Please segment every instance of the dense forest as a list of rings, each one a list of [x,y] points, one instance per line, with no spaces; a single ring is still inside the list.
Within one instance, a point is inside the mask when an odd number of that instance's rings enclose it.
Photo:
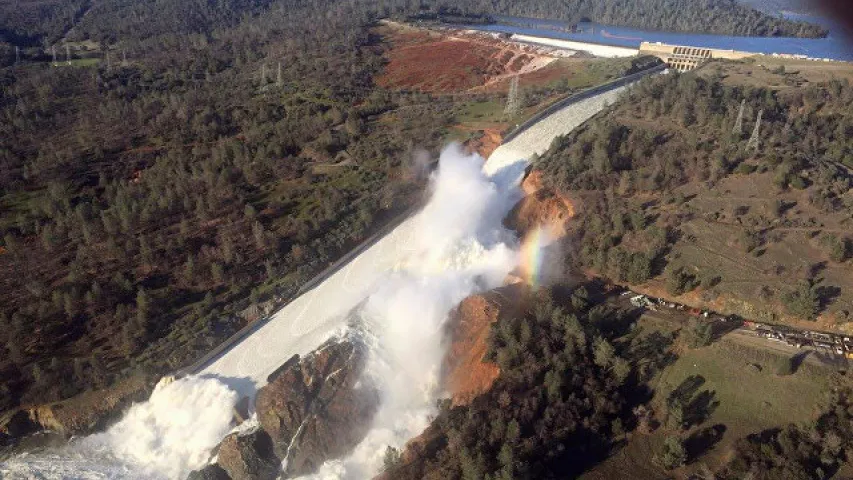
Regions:
[[[26,63],[0,71],[0,201],[2,240],[0,247],[0,384],[0,411],[18,404],[57,400],[86,389],[104,386],[139,369],[164,373],[189,362],[257,316],[260,303],[288,298],[307,280],[390,218],[418,200],[424,177],[412,162],[416,148],[437,151],[448,121],[449,99],[387,92],[373,87],[373,76],[382,65],[381,48],[369,32],[371,17],[347,4],[286,2],[258,17],[228,18],[214,35],[159,35],[124,42],[111,61],[89,64]],[[306,27],[322,16],[322,27]]]
[[[669,393],[666,407],[657,412],[651,401],[654,379],[677,359],[679,350],[705,347],[717,337],[703,328],[707,323],[681,329],[676,335],[645,334],[636,325],[636,312],[615,307],[603,296],[600,283],[582,284],[569,293],[561,287],[539,295],[528,312],[519,317],[499,319],[492,327],[486,359],[500,365],[501,373],[493,387],[468,405],[451,407],[449,401],[441,401],[439,415],[404,455],[389,446],[385,458],[385,478],[402,479],[443,478],[466,479],[552,479],[575,478],[626,446],[629,440],[653,434],[666,437],[644,462],[649,469],[659,473],[655,478],[668,478],[668,472],[698,460],[712,444],[699,445],[696,438],[715,427],[690,430],[705,424],[714,408],[712,391],[701,391],[702,376],[691,375]],[[724,464],[714,471],[706,468],[704,475],[690,478],[815,480],[832,477],[847,460],[853,441],[853,409],[848,388],[837,390],[813,422],[765,430],[737,439]]]
[[[629,406],[641,393],[629,362],[613,345],[613,340],[632,321],[627,312],[592,303],[586,287],[574,290],[568,303],[560,304],[544,293],[527,314],[518,318],[499,320],[492,328],[487,359],[500,365],[501,375],[494,386],[467,406],[451,408],[444,403],[439,415],[422,437],[427,444],[426,453],[410,462],[400,462],[389,452],[386,468],[391,479],[447,478],[480,479],[546,478],[572,478],[607,455],[615,439],[635,423]]]
[[[695,289],[712,290],[720,283],[722,270],[692,264],[680,254],[695,244],[708,251],[707,238],[699,238],[683,229],[686,221],[704,224],[738,230],[740,236],[723,248],[735,250],[709,252],[731,258],[734,253],[757,259],[776,244],[791,245],[800,242],[791,235],[802,235],[824,253],[820,259],[788,254],[767,260],[769,281],[754,277],[752,284],[762,288],[755,296],[783,303],[791,316],[811,320],[825,309],[829,300],[849,295],[849,285],[821,284],[821,271],[829,267],[842,272],[852,255],[849,220],[853,212],[853,87],[846,80],[782,90],[725,84],[720,76],[670,75],[645,82],[631,91],[629,99],[567,136],[558,139],[536,165],[553,188],[581,200],[583,206],[576,232],[579,246],[573,259],[579,265],[625,283],[640,285],[654,277],[664,278],[670,294],[679,295]],[[752,182],[749,190],[722,192],[721,183],[729,178]],[[849,319],[849,308],[836,307],[839,320]],[[804,262],[813,262],[807,272],[798,273],[795,267]],[[770,189],[766,194],[755,192],[756,181]],[[750,122],[738,126],[742,106]],[[762,202],[761,210],[746,205],[746,201]],[[719,205],[727,205],[725,195],[733,196],[728,212]],[[807,283],[797,286],[796,276],[806,276]],[[757,133],[752,132],[760,111],[761,123]],[[672,251],[677,244],[686,246],[676,253]],[[741,288],[741,296],[754,294]],[[757,135],[753,147],[748,139]]]
[[[485,19],[490,14],[515,15],[564,20],[571,23],[588,20],[606,24],[675,31],[695,31],[734,35],[819,37],[827,34],[826,30],[818,26],[771,16],[732,0],[656,0],[620,1],[574,0],[570,2],[539,0],[521,2],[482,0],[419,2],[393,0],[381,2],[360,1],[349,6],[362,14],[368,13],[375,17],[402,16]],[[181,1],[127,0],[110,0],[95,2],[87,0],[1,0],[0,5],[0,46],[4,41],[17,46],[52,45],[66,37],[70,41],[89,40],[110,44],[115,42],[168,34],[212,33],[216,29],[234,26],[246,16],[265,12],[270,8],[291,8],[283,3],[270,0],[229,0],[213,3],[200,0]],[[336,7],[328,11],[316,10],[317,16],[304,24],[302,28],[325,22],[325,14],[334,12]],[[322,8],[325,1],[312,4],[298,3],[298,8],[311,7]]]

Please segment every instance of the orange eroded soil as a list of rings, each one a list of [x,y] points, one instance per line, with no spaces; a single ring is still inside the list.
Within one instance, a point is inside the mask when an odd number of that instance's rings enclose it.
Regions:
[[[458,125],[454,127],[459,130],[468,132],[473,131],[479,132],[479,136],[465,142],[466,150],[471,153],[476,152],[484,158],[488,158],[495,149],[500,146],[503,140],[502,132],[507,125],[495,123],[496,124],[478,124]]]
[[[552,239],[565,237],[567,223],[575,214],[575,207],[571,200],[556,194],[549,189],[542,187],[541,175],[540,171],[535,171],[526,177],[522,184],[522,188],[525,196],[513,209],[504,221],[507,227],[519,233],[520,237],[524,238],[530,232],[538,227],[546,228]]]
[[[444,384],[452,399],[453,405],[465,405],[477,396],[487,391],[500,374],[500,370],[497,365],[483,360],[488,348],[488,339],[491,325],[501,317],[520,313],[523,309],[524,299],[527,289],[525,285],[517,283],[481,294],[466,298],[452,313],[448,321],[448,330],[451,342],[446,355],[444,365]]]
[[[553,61],[554,57],[541,54],[536,47],[509,42],[483,34],[458,31],[443,33],[411,28],[400,29],[386,26],[380,30],[390,47],[386,54],[388,62],[382,75],[377,78],[377,84],[385,88],[415,90],[434,93],[459,93],[497,82],[517,73],[529,73],[544,68]]]

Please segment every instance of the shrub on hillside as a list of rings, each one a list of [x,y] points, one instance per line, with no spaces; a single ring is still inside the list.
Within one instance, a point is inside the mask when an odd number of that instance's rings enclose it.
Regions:
[[[780,376],[785,376],[793,374],[794,370],[792,358],[788,357],[782,357],[777,360],[776,365],[776,374]]]
[[[667,281],[666,279],[667,290],[674,295],[679,295],[694,290],[700,283],[696,276],[688,272],[682,267],[675,268],[667,269]]]
[[[797,289],[786,294],[782,298],[783,304],[791,314],[804,319],[814,320],[820,311],[820,298],[817,286],[811,281],[804,281]]]
[[[699,348],[710,345],[713,340],[713,324],[708,321],[704,321],[694,318],[684,330],[686,343],[689,348]]]
[[[682,441],[678,436],[670,436],[665,439],[663,448],[658,457],[661,464],[667,469],[673,469],[685,465],[687,458],[687,453]]]

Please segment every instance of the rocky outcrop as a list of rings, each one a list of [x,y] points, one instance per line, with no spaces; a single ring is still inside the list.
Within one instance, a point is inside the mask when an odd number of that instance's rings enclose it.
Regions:
[[[359,344],[348,339],[329,341],[306,357],[294,356],[269,376],[267,385],[258,391],[254,404],[260,427],[250,432],[228,435],[219,446],[217,465],[232,480],[262,480],[276,478],[284,467],[283,477],[299,476],[312,473],[326,461],[341,457],[353,449],[366,435],[378,404],[378,393],[361,378],[367,357],[365,349]]]
[[[244,434],[232,433],[221,442],[218,453],[218,464],[232,480],[272,480],[277,478],[280,468],[280,462],[273,452],[272,440],[266,432],[260,429],[255,430]]]
[[[107,389],[97,391],[87,392],[67,400],[50,404],[22,408],[6,415],[0,421],[0,432],[12,439],[43,430],[48,430],[67,436],[86,434],[101,430],[120,417],[121,413],[133,403],[146,400],[153,389],[154,383],[152,377],[138,376],[126,379]]]
[[[540,171],[533,171],[523,180],[522,187],[525,197],[517,203],[507,216],[504,221],[506,227],[518,233],[521,238],[526,237],[530,232],[539,227],[546,227],[551,238],[560,238],[566,234],[566,224],[575,214],[574,204],[568,199],[557,194],[550,189],[543,187]]]
[[[501,128],[503,127],[499,124],[490,128],[488,127],[478,129],[473,132],[473,137],[466,141],[464,145],[467,152],[472,153],[476,152],[484,158],[488,158],[495,149],[501,145],[502,139]],[[460,125],[455,128],[465,131],[472,130]]]
[[[192,471],[189,475],[187,480],[231,480],[226,471],[216,464],[211,464],[198,471]]]
[[[303,475],[314,471],[326,460],[340,457],[351,450],[365,435],[378,403],[378,396],[375,390],[359,383],[366,359],[366,351],[359,345],[349,341],[326,344],[305,359],[294,358],[275,374],[268,385],[259,391],[256,402],[256,410],[261,427],[271,436],[276,455],[286,462],[286,475]]]
[[[488,390],[500,374],[500,369],[493,363],[483,360],[488,348],[488,339],[492,324],[502,316],[512,315],[520,311],[524,303],[524,298],[527,289],[523,284],[517,283],[481,294],[468,297],[451,313],[445,326],[449,342],[443,366],[443,381],[446,391],[450,394],[453,405],[461,405],[469,403],[472,399]]]
[[[33,433],[41,429],[41,426],[33,421],[26,409],[11,411],[4,414],[0,419],[0,445],[11,443],[17,438]]]

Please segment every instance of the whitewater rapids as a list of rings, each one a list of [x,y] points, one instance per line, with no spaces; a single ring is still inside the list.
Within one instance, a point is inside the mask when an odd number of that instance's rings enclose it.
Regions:
[[[450,145],[441,155],[439,168],[432,182],[432,196],[425,209],[389,233],[323,282],[276,313],[272,319],[195,375],[157,389],[149,401],[134,406],[121,421],[105,432],[71,442],[61,450],[21,456],[0,465],[0,477],[12,479],[183,479],[191,471],[207,464],[211,450],[231,429],[232,409],[241,396],[252,395],[266,383],[266,377],[293,355],[309,353],[329,338],[356,329],[372,348],[366,373],[382,392],[380,406],[369,434],[348,458],[326,463],[313,478],[358,479],[369,478],[380,470],[386,446],[400,447],[426,427],[439,397],[438,374],[444,352],[440,331],[449,311],[468,295],[498,287],[518,262],[517,241],[501,224],[507,212],[521,197],[519,183],[530,156],[544,153],[556,136],[569,132],[616,99],[623,87],[574,103],[554,113],[496,150],[485,164],[480,156],[464,154],[458,145]]]

